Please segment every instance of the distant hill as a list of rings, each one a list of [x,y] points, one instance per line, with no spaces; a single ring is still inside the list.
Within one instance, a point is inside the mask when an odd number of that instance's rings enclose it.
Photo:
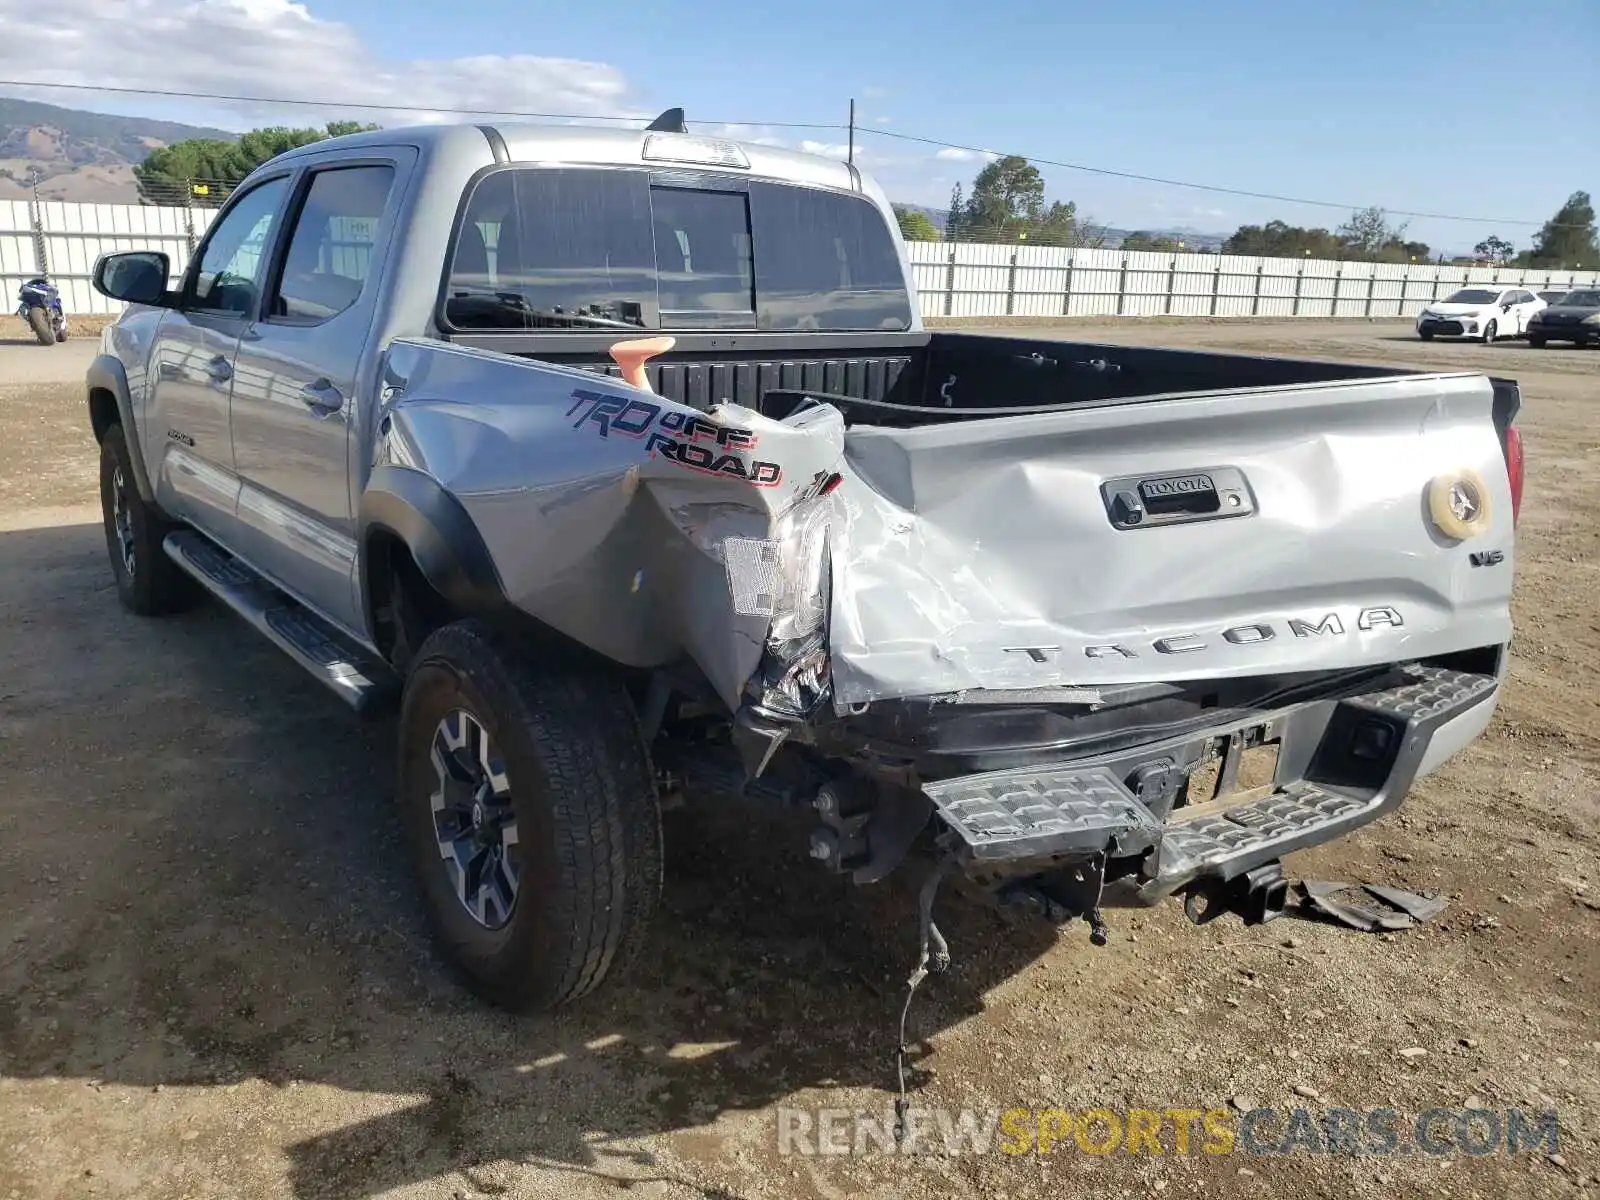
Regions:
[[[40,196],[52,200],[138,203],[138,196],[132,170],[153,148],[194,137],[234,139],[234,133],[162,120],[87,112],[26,100],[0,98],[0,199],[22,199],[30,195],[30,174],[37,169],[41,180]]]

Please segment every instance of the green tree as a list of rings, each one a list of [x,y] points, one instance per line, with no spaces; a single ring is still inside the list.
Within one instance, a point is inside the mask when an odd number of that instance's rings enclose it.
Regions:
[[[1383,209],[1375,206],[1353,212],[1348,220],[1335,230],[1335,234],[1354,258],[1376,259],[1384,248],[1392,242],[1396,242],[1403,233],[1405,226],[1390,227]]]
[[[1123,238],[1121,248],[1126,251],[1177,252],[1180,248],[1177,242],[1172,238],[1137,230]]]
[[[1340,247],[1339,240],[1325,228],[1306,228],[1291,226],[1280,220],[1272,220],[1263,225],[1243,225],[1223,243],[1222,253],[1232,255],[1283,257],[1336,257]]]
[[[187,196],[192,202],[207,206],[219,206],[233,187],[259,165],[288,150],[334,136],[379,129],[377,125],[344,121],[328,123],[323,129],[270,127],[247,131],[235,143],[214,139],[189,139],[152,150],[134,172],[141,198],[150,204],[181,204]]]
[[[336,121],[328,123],[325,127],[327,136],[331,138],[358,133],[376,131],[382,127],[378,125],[353,121]]]
[[[957,181],[952,190],[946,222],[946,239],[953,241],[957,240],[964,216],[965,208],[962,185]]]
[[[908,208],[904,206],[894,206],[894,210],[903,238],[909,241],[939,241],[939,232],[928,215],[920,210]]]
[[[214,139],[197,138],[184,140],[152,150],[141,164],[133,169],[141,198],[152,204],[181,204],[189,193],[190,181],[198,179],[237,181],[240,177],[238,143]]]
[[[1587,192],[1575,191],[1534,237],[1534,244],[1528,255],[1528,264],[1537,267],[1561,267],[1574,268],[1584,265],[1592,267],[1600,262],[1600,241],[1598,241],[1594,207]]]
[[[967,240],[996,241],[1015,241],[1037,224],[1044,213],[1044,181],[1037,168],[1021,156],[1009,155],[990,162],[977,175],[960,223]]]
[[[1491,235],[1474,246],[1474,255],[1478,258],[1496,265],[1504,264],[1512,258],[1515,247],[1509,242],[1495,235]]]

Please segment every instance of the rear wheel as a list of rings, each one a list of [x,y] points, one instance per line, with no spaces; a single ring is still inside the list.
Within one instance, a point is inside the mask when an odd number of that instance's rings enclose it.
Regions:
[[[1497,322],[1491,319],[1484,328],[1481,339],[1483,344],[1488,345],[1493,343],[1497,337]]]
[[[636,958],[662,886],[661,822],[654,779],[631,699],[621,681],[600,667],[536,661],[476,621],[450,623],[429,636],[417,650],[407,679],[400,721],[399,800],[433,928],[444,952],[483,997],[515,1010],[548,1009],[580,997]]]
[[[49,313],[42,307],[35,306],[28,309],[27,320],[29,325],[35,335],[38,342],[43,345],[55,345],[56,339]]]

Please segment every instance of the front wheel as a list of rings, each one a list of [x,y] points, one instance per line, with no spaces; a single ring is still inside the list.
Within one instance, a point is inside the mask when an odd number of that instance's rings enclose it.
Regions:
[[[1494,343],[1497,337],[1497,322],[1491,319],[1484,328],[1481,339],[1484,345],[1489,345]]]
[[[1425,341],[1431,341],[1435,335],[1433,331],[1429,330],[1426,330],[1418,332],[1419,339]]]
[[[662,884],[662,835],[654,778],[631,699],[621,681],[600,665],[539,661],[474,620],[437,629],[418,649],[407,677],[400,721],[398,797],[432,925],[444,953],[483,997],[517,1011],[550,1009],[588,993],[638,954]]]
[[[123,605],[135,613],[148,616],[177,611],[189,606],[197,596],[196,585],[166,555],[161,545],[170,526],[140,498],[133,476],[124,432],[118,424],[106,431],[101,447],[100,484],[105,535],[118,596]]]
[[[28,309],[27,316],[27,321],[40,345],[53,345],[57,343],[52,322],[49,313],[42,307],[35,306]]]

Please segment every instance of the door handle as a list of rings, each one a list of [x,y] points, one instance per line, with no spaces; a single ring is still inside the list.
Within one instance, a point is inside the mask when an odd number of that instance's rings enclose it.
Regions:
[[[206,368],[206,372],[210,379],[218,383],[226,382],[233,376],[233,369],[226,358],[217,356],[208,361]]]
[[[320,378],[303,386],[301,390],[301,397],[306,406],[319,415],[328,415],[342,410],[344,399],[338,388],[325,378]]]

